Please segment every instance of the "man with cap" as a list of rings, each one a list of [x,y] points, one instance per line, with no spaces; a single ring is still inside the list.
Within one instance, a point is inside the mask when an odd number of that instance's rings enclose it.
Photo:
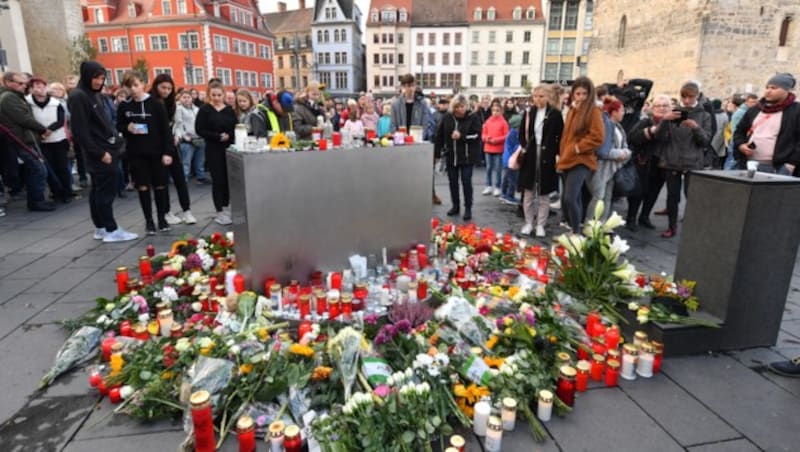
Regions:
[[[267,130],[275,132],[285,132],[289,130],[293,130],[292,124],[291,113],[294,107],[294,98],[292,94],[286,90],[282,90],[277,93],[272,92],[268,93],[262,104],[258,104],[258,108],[263,111],[267,119]]]
[[[795,102],[795,96],[791,91],[796,85],[796,79],[789,73],[779,73],[768,80],[764,95],[755,106],[749,109],[737,126],[734,132],[734,156],[743,168],[747,161],[758,161],[758,171],[797,176],[800,163],[800,104]]]

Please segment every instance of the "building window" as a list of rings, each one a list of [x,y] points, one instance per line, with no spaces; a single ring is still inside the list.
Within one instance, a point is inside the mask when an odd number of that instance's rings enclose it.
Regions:
[[[549,30],[560,30],[562,26],[563,14],[563,0],[554,0],[550,7],[550,11],[548,25]]]
[[[470,87],[473,87],[471,88],[477,87],[477,76],[476,74],[472,74],[471,76],[470,74]]]
[[[373,36],[373,43],[376,44],[380,43],[380,38],[378,34],[376,32]]]
[[[488,40],[489,43],[495,43],[496,41],[496,33],[494,30],[490,30],[492,31],[489,31]]]
[[[261,73],[261,85],[265,88],[272,88],[272,74],[268,73]]]
[[[169,0],[163,0],[162,3],[162,11],[163,15],[170,15],[172,14],[171,5],[171,1]]]
[[[401,54],[398,54],[397,62],[399,65],[403,65],[404,63],[404,54],[400,53]]]
[[[307,56],[308,55],[304,54],[302,55],[301,56],[301,64],[303,68],[309,67],[308,66],[308,61]]]
[[[113,73],[110,69],[106,69],[105,71],[105,75],[106,77],[104,83],[107,87],[113,85],[113,81],[112,76],[113,78]]]
[[[445,53],[442,54],[442,65],[449,65],[450,55],[450,54],[445,52]]]
[[[129,48],[128,37],[111,37],[111,44],[112,52],[128,52]]]
[[[105,22],[104,13],[102,9],[100,8],[95,8],[94,11],[94,17],[95,23],[100,24],[104,23]]]
[[[428,54],[428,62],[427,64],[431,66],[435,65],[436,63],[435,53],[431,52],[429,53]]]
[[[455,89],[461,87],[461,79],[462,73],[443,73],[441,77],[441,85],[439,86],[453,88]]]
[[[423,53],[419,52],[416,55],[416,64],[420,66],[424,65],[424,57]]]
[[[477,51],[471,51],[471,65],[478,65],[479,63],[479,52]]]
[[[423,46],[424,44],[424,37],[422,33],[417,33],[416,36],[416,45],[419,46]]]
[[[331,79],[330,72],[320,72],[319,75],[319,79],[320,83],[325,85],[326,86],[330,87],[331,85]]]
[[[341,29],[340,34],[341,42],[347,42],[347,33],[345,29]]]
[[[479,42],[480,36],[480,32],[476,30],[472,31],[472,38],[471,40],[473,44],[478,44]]]
[[[495,9],[494,7],[490,7],[487,11],[487,20],[492,21],[496,20],[495,19]]]
[[[134,37],[136,51],[145,51],[145,41],[144,36],[140,35],[138,35]]]
[[[531,6],[527,9],[526,14],[526,18],[529,20],[533,20],[535,17],[535,8],[532,6]]]
[[[522,65],[529,65],[530,63],[530,52],[528,51],[523,51],[522,54]]]
[[[373,64],[380,64],[380,54],[376,53],[373,56]]]
[[[330,43],[330,35],[328,30],[324,30],[323,32],[324,42],[328,43],[329,41]]]
[[[171,68],[167,68],[161,67],[163,68],[154,68],[154,74],[157,78],[157,76],[163,74],[172,75],[172,70]]]
[[[585,37],[584,36],[582,43],[582,49],[581,54],[583,55],[587,55],[588,53],[591,41],[591,38]]]
[[[126,72],[130,71],[130,68],[121,68],[115,70],[116,79],[118,84],[121,85],[123,80],[126,73]]]
[[[401,8],[399,12],[399,21],[402,22],[406,22],[408,17],[407,11],[405,8]]]
[[[474,20],[479,21],[482,19],[482,12],[481,8],[476,8],[474,11],[473,18]]]
[[[443,33],[442,45],[446,45],[444,46],[450,45],[450,34],[448,33]]]
[[[494,81],[494,75],[492,74],[488,74],[486,80],[486,86],[490,88],[493,87]]]
[[[781,24],[779,36],[779,47],[785,47],[789,41],[789,37],[791,29],[792,29],[791,24],[793,20],[793,16],[786,16],[783,20]]]
[[[400,44],[404,44],[404,34],[402,33],[398,33],[397,36],[397,43]]]
[[[128,16],[131,18],[135,18],[137,14],[136,13],[136,4],[132,1],[127,4]]]
[[[150,44],[151,50],[168,50],[169,46],[168,45],[168,39],[167,35],[150,35]]]
[[[531,31],[524,31],[523,36],[523,42],[526,43],[530,43],[531,41],[532,34]]]
[[[566,63],[562,62],[559,71],[559,80],[571,80],[573,77],[573,63]]]
[[[225,52],[229,52],[229,40],[227,36],[214,35],[214,49],[218,51]]]
[[[506,31],[506,43],[510,43],[513,42],[513,31]]]
[[[194,32],[190,32],[185,34],[179,34],[179,49],[199,49],[199,37],[198,33]]]
[[[391,23],[395,22],[396,18],[394,10],[385,10],[383,11],[382,12],[381,21]]]
[[[379,11],[378,13],[377,9],[373,9],[370,14],[371,14],[371,21],[374,22],[378,22],[379,20]]]
[[[459,66],[460,64],[461,66],[461,53],[459,52],[455,52],[453,55],[453,65]]]
[[[271,59],[271,56],[270,47],[266,45],[260,44],[259,47],[259,54],[260,58],[265,59]]]
[[[433,46],[437,45],[436,44],[436,34],[434,33],[429,33],[428,38],[428,45]]]
[[[505,53],[505,57],[504,64],[508,65],[512,64],[512,52],[510,51],[506,51]]]
[[[591,30],[593,27],[593,0],[588,0],[586,3],[585,17],[584,26],[584,30]]]
[[[560,49],[560,38],[548,38],[546,45],[546,55],[551,56],[559,55]]]
[[[323,35],[321,30],[318,30],[317,35],[317,42],[319,43],[323,42]]]
[[[217,68],[216,71],[216,77],[221,81],[223,85],[231,85],[231,70],[229,69],[221,68]]]
[[[230,11],[231,19],[232,22],[237,23],[239,22],[239,13],[238,9],[231,7],[229,7]]]
[[[379,75],[375,75],[374,78],[373,82],[373,86],[376,88],[381,86],[380,83],[381,78],[380,77]]]
[[[283,69],[284,67],[283,56],[279,56],[277,59],[278,70],[279,69]],[[320,56],[321,58],[321,54],[319,54]]]
[[[565,22],[565,30],[576,30],[577,28],[579,7],[579,2],[576,0],[569,0],[567,3],[567,8]]]
[[[488,53],[488,57],[487,64],[492,65],[496,64],[495,63],[495,51],[489,51]]]
[[[544,79],[548,81],[556,81],[558,74],[558,63],[546,63],[545,66]]]
[[[515,20],[520,20],[522,17],[522,12],[521,7],[515,7],[512,14],[512,18]]]
[[[625,46],[625,38],[627,23],[627,19],[626,15],[623,15],[620,21],[617,48],[622,50]]]
[[[285,81],[284,77],[279,77],[278,80],[280,89],[284,89],[286,87],[285,85]],[[320,75],[322,75],[321,73]]]
[[[510,87],[511,85],[511,76],[509,75],[504,75],[503,84],[504,87]]]
[[[187,84],[192,85],[205,83],[204,78],[203,68],[197,67],[192,67],[191,71],[187,71],[187,68],[184,68],[184,78]]]
[[[106,53],[109,51],[108,42],[106,38],[98,38],[98,49],[99,53]]]
[[[574,38],[565,38],[563,41],[561,51],[561,55],[570,56],[575,55],[575,51],[576,39]]]
[[[178,14],[187,14],[187,11],[186,0],[177,0],[177,8]]]
[[[458,46],[462,45],[462,34],[461,32],[457,32],[455,33],[454,34],[454,45]]]
[[[348,88],[348,73],[344,71],[337,71],[335,74],[335,88],[338,89],[343,90]]]
[[[334,31],[334,42],[339,42],[339,30],[337,29],[335,30]]]
[[[528,85],[528,78],[527,74],[522,74],[520,78],[520,86],[524,88]]]

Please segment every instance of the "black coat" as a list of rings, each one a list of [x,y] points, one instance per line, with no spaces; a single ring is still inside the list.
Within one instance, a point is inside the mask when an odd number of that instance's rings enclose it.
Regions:
[[[788,163],[796,166],[795,175],[800,174],[800,103],[794,102],[783,110],[779,134],[776,140],[773,158],[773,165],[778,166]],[[739,147],[749,141],[753,122],[760,110],[757,105],[748,110],[738,124],[733,137],[734,157],[739,163],[740,167],[744,167],[747,158],[739,151]]]
[[[447,113],[438,125],[434,143],[434,152],[435,158],[444,157],[448,169],[456,166],[475,165],[480,161],[481,143],[480,137],[482,128],[481,117],[475,113],[467,112],[465,117],[458,119],[451,113]],[[458,130],[461,136],[459,140],[452,140],[451,135],[454,130]]]
[[[558,190],[558,177],[556,171],[556,156],[559,152],[563,123],[561,112],[548,106],[545,111],[541,148],[541,154],[538,159],[540,163],[539,174],[539,195],[545,195]],[[519,129],[519,135],[520,145],[525,149],[525,153],[518,177],[518,188],[520,190],[532,190],[537,179],[537,147],[534,124],[536,119],[535,115],[537,111],[536,107],[532,107],[527,111],[523,113]],[[525,134],[528,112],[533,112],[527,132]]]

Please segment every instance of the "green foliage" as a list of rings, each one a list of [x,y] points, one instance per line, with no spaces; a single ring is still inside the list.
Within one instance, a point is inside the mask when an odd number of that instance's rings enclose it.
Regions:
[[[82,34],[73,39],[68,48],[70,56],[70,65],[73,72],[74,73],[78,74],[81,63],[88,60],[93,60],[97,57],[98,50],[94,47],[86,34]],[[2,9],[2,2],[5,0],[0,0],[0,9]]]
[[[138,58],[133,66],[133,70],[139,73],[143,76],[145,84],[149,82],[149,64],[145,58]]]

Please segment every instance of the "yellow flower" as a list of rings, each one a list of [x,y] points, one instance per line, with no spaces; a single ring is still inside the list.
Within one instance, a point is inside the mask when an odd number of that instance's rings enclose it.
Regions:
[[[162,371],[161,378],[163,380],[169,380],[173,378],[174,377],[174,373],[171,371],[164,371],[163,373]]]
[[[498,286],[492,286],[490,290],[490,294],[496,297],[501,297],[505,294],[502,288]]]
[[[274,149],[288,149],[291,143],[286,135],[282,133],[276,133],[272,138],[270,142],[270,147]]]
[[[453,391],[455,396],[461,398],[463,398],[467,396],[467,392],[465,386],[462,384],[458,384],[454,386]]]
[[[484,361],[488,367],[499,369],[505,361],[505,358],[499,357],[494,357],[486,356],[485,358],[484,356]]]
[[[516,297],[520,290],[520,288],[516,286],[513,286],[508,289],[508,296],[513,299],[514,298]]]
[[[201,355],[206,356],[208,356],[211,352],[214,347],[214,344],[209,345],[211,346],[201,348],[200,351]]]
[[[511,335],[512,333],[512,329],[510,327],[506,327],[508,328],[505,328],[504,333],[506,335]]]
[[[513,324],[513,320],[511,317],[508,317],[504,318],[503,322],[505,326],[510,326]]]
[[[178,254],[181,247],[188,246],[188,242],[184,240],[178,240],[180,241],[175,241],[172,245],[171,250],[169,254],[171,256]]]
[[[264,342],[268,340],[269,338],[269,333],[265,327],[263,327],[259,329],[258,328],[257,333],[260,340],[260,341]]]
[[[305,345],[297,344],[292,344],[289,348],[289,352],[293,354],[309,358],[313,357],[315,351],[310,347]]]
[[[253,364],[249,363],[244,363],[246,364],[241,364],[239,367],[239,373],[243,375],[246,375],[250,373],[253,369]]]
[[[532,338],[536,336],[536,330],[532,327],[528,327],[528,331]]]
[[[487,349],[491,350],[495,346],[499,339],[496,335],[492,335],[489,339],[485,345]]]
[[[323,366],[319,366],[314,369],[311,379],[315,381],[327,380],[332,372],[333,369],[330,367]]]
[[[160,331],[158,321],[154,320],[149,323],[147,327],[147,330],[149,334],[155,336],[159,335]]]

